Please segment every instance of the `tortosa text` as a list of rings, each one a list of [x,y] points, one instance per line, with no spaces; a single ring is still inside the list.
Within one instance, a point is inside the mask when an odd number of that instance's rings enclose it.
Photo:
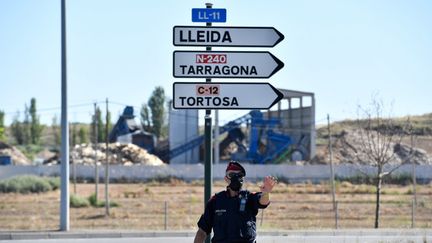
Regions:
[[[227,55],[225,54],[196,54],[196,63],[215,64],[223,64],[227,63]]]
[[[186,97],[183,96],[179,97],[180,101],[180,105],[183,107],[187,106],[192,107],[238,107],[239,105],[238,101],[236,97]]]

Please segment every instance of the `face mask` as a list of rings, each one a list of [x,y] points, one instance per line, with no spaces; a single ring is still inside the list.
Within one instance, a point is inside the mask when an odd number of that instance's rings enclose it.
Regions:
[[[239,174],[235,174],[230,177],[230,183],[228,187],[232,189],[234,191],[240,191],[241,188],[243,184],[243,177]]]

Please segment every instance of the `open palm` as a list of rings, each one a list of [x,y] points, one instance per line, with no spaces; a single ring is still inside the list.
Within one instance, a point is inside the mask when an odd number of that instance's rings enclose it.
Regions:
[[[267,176],[264,178],[264,182],[262,186],[260,186],[261,192],[270,192],[274,189],[273,188],[277,182],[276,178],[272,176]]]

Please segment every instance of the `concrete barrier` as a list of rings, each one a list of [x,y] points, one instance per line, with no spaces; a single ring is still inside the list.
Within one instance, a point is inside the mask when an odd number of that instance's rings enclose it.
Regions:
[[[111,180],[127,180],[136,181],[147,180],[157,178],[175,177],[187,180],[199,180],[204,178],[204,166],[201,164],[174,164],[176,165],[154,166],[136,165],[132,166],[110,165],[109,169]],[[244,164],[249,181],[260,180],[267,175],[273,175],[291,182],[302,182],[306,181],[317,182],[330,179],[330,169],[328,165],[266,165]],[[0,180],[19,175],[60,176],[60,165],[47,166],[43,165],[29,166],[21,166],[9,165],[7,166],[0,166]],[[377,170],[373,167],[369,166],[337,165],[335,168],[335,176],[341,178],[352,177],[360,175],[364,172],[371,174]],[[74,170],[77,178],[84,179],[93,179],[94,175],[95,167],[88,165],[76,165],[75,171],[71,165],[70,171],[72,179]],[[432,165],[416,165],[416,175],[418,180],[428,182],[432,180]],[[213,175],[215,180],[224,179],[226,164],[218,164],[213,166]],[[393,175],[412,175],[412,165],[404,165],[393,172]],[[99,166],[99,177],[103,178],[105,174],[105,165]]]

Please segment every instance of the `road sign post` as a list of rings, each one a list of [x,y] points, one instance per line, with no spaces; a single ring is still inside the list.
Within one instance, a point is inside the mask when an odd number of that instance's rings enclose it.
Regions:
[[[207,109],[205,113],[205,120],[204,118],[205,126],[204,132],[205,140],[205,162],[204,175],[205,179],[204,194],[204,207],[209,200],[210,200],[212,192],[213,179],[212,168],[212,134],[211,130],[212,126],[211,110]],[[213,9],[213,11],[220,11],[218,12],[213,12],[213,14],[218,16],[213,16],[213,21],[218,22],[220,19],[220,22],[226,22],[226,11],[221,11]],[[212,3],[206,3],[206,11],[212,11]],[[212,27],[212,20],[206,22],[206,27]],[[212,50],[211,46],[206,46],[206,51],[209,52]],[[208,235],[206,239],[206,243],[210,243],[210,236]],[[211,78],[206,78],[206,83],[211,83]],[[194,15],[192,12],[192,18],[194,22]],[[221,13],[219,14],[215,13]]]

